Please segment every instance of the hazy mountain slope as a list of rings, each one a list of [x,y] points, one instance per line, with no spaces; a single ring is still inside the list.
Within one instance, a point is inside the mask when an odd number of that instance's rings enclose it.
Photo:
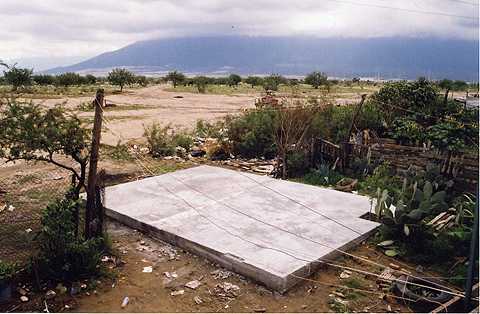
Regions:
[[[309,37],[204,37],[192,38],[163,39],[138,42],[113,52],[108,52],[80,63],[67,67],[52,69],[52,73],[116,67],[122,66],[139,67],[146,69],[153,68],[157,71],[175,70],[200,73],[233,72],[242,74],[267,73],[279,73],[287,75],[300,75],[315,70],[325,71],[332,76],[374,76],[378,75],[388,78],[415,78],[419,76],[428,76],[434,78],[448,77],[453,79],[478,80],[479,50],[478,41],[448,40],[429,38],[414,39],[410,38],[382,38],[368,39],[332,38],[324,39]]]

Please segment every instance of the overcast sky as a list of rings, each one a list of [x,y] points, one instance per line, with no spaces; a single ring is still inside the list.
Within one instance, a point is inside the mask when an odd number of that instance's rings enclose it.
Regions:
[[[445,38],[478,39],[478,0],[200,0],[0,0],[0,59],[8,60],[38,57],[67,60],[71,57],[90,56],[120,48],[135,41],[153,38],[206,35],[310,35],[322,37],[354,37],[403,36],[417,37],[430,36]],[[446,15],[421,13],[412,11],[433,12]],[[385,6],[404,9],[400,10],[381,8]]]

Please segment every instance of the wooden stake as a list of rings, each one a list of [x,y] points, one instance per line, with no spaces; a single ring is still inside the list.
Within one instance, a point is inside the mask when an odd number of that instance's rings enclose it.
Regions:
[[[97,169],[101,133],[103,110],[102,106],[104,101],[104,89],[98,89],[93,103],[95,110],[95,114],[92,135],[92,143],[90,153],[90,161],[87,185],[87,200],[85,218],[85,237],[88,239],[94,237],[99,226],[95,226],[96,222],[96,210],[97,204],[96,199]]]
[[[362,98],[360,102],[357,107],[351,122],[350,126],[349,131],[346,137],[345,142],[349,142],[350,140],[351,133],[353,132],[353,129],[358,116],[360,112],[367,95],[365,94],[364,94],[361,96]]]

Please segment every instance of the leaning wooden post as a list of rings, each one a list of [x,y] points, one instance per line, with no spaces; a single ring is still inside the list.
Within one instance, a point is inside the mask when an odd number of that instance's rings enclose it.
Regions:
[[[362,94],[361,96],[362,98],[359,104],[358,104],[350,125],[348,133],[346,136],[345,141],[348,142],[350,141],[350,137],[354,127],[355,123],[360,112],[367,95],[366,94]]]
[[[92,143],[90,153],[90,161],[87,185],[87,200],[85,218],[85,236],[87,239],[93,237],[97,228],[93,226],[96,215],[96,195],[97,173],[97,167],[101,134],[102,120],[103,113],[104,91],[103,89],[98,89],[93,103],[95,110],[95,114],[92,135]]]

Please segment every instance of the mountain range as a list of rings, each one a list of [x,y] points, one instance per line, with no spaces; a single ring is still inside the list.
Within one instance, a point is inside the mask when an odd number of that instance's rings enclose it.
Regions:
[[[446,78],[478,81],[479,69],[479,40],[442,39],[429,37],[423,38],[339,38],[218,36],[219,37],[192,37],[159,39],[137,42],[115,51],[107,52],[74,65],[49,69],[48,73],[76,72],[91,73],[107,72],[113,67],[127,67],[138,73],[151,74],[162,74],[168,71],[176,70],[193,75],[197,74],[222,75],[233,73],[244,75],[262,75],[274,73],[293,76],[301,76],[315,70],[326,72],[330,77],[368,77],[388,79],[414,79],[420,76],[436,79]]]

